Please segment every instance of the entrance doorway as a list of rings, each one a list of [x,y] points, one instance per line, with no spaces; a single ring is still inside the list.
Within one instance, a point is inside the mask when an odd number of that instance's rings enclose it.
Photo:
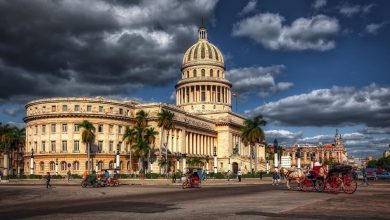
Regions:
[[[238,170],[238,163],[234,162],[233,165],[233,173],[236,174],[237,174]]]

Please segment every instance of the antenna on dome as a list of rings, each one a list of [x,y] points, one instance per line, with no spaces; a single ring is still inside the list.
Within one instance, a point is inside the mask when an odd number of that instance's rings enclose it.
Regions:
[[[207,31],[204,25],[204,17],[202,16],[201,22],[202,22],[200,27],[199,30],[199,34],[198,36],[199,40],[207,40]]]

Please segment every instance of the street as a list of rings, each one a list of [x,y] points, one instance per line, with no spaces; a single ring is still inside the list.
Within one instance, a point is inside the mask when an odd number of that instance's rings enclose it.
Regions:
[[[304,192],[293,190],[286,190],[285,183],[274,187],[268,182],[252,183],[241,184],[236,182],[217,185],[206,185],[198,189],[183,189],[178,185],[155,186],[133,185],[122,185],[116,188],[88,188],[84,189],[79,186],[56,186],[47,190],[43,185],[27,186],[10,186],[0,185],[0,215],[1,219],[100,219],[104,218],[129,219],[201,219],[205,218],[210,219],[375,219],[389,219],[390,211],[390,182],[378,181],[367,187],[359,187],[356,193],[349,195],[342,193],[334,194],[311,192]]]

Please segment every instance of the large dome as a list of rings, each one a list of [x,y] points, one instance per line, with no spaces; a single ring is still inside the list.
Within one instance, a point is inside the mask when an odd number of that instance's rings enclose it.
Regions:
[[[223,56],[220,50],[214,45],[207,40],[207,32],[205,28],[201,27],[199,30],[199,34],[198,41],[187,50],[184,55],[182,63],[182,68],[185,68],[194,65],[208,64],[209,65],[216,65],[224,68],[224,61]]]

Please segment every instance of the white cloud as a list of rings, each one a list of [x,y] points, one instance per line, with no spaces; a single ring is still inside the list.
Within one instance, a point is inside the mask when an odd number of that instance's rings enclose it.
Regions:
[[[243,8],[241,12],[239,12],[239,15],[242,16],[250,13],[256,10],[257,2],[257,0],[250,0],[247,5]]]
[[[371,10],[374,5],[375,7],[375,4],[363,5],[352,5],[348,3],[345,3],[338,7],[338,9],[340,14],[341,14],[347,17],[351,17],[355,15],[356,14],[361,14],[359,13],[365,14],[369,13]]]
[[[377,34],[379,30],[380,29],[385,25],[384,21],[383,23],[379,23],[379,24],[374,23],[368,24],[365,28],[365,32],[372,34]]]
[[[316,9],[319,9],[323,7],[327,4],[327,1],[325,0],[317,0],[313,2],[312,7]]]
[[[309,18],[299,18],[292,22],[290,26],[282,24],[286,19],[278,14],[266,13],[262,14],[260,13],[248,18],[246,18],[234,24],[232,34],[233,36],[242,37],[248,37],[258,43],[262,44],[265,48],[273,50],[317,50],[322,51],[329,50],[335,47],[335,43],[331,38],[339,33],[340,27],[338,20],[324,15],[319,15]]]
[[[255,93],[262,97],[270,95],[272,93],[274,93],[287,90],[293,86],[293,83],[289,82],[275,82],[275,77],[285,68],[284,65],[273,65],[275,66],[263,67],[248,67],[232,69],[226,72],[226,74],[229,80],[233,85],[233,89],[238,91],[242,95],[251,94]]]
[[[274,102],[269,103],[251,110],[246,111],[246,114],[251,115],[263,114],[266,120],[275,122],[283,125],[306,126],[326,126],[353,125],[364,124],[369,127],[390,127],[390,103],[387,101],[390,100],[390,87],[380,87],[375,84],[372,84],[363,88],[359,89],[352,87],[334,87],[330,89],[321,89],[310,91],[312,92],[287,97]]]

